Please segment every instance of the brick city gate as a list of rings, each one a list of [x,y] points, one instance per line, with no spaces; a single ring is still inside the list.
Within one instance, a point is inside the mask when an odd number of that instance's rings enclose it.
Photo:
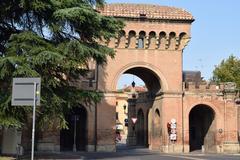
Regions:
[[[177,130],[179,140],[175,142],[175,150],[179,152],[182,151],[182,143],[181,139],[182,135],[182,119],[181,110],[183,101],[182,96],[182,51],[187,44],[190,38],[190,28],[193,21],[192,15],[184,10],[178,8],[157,6],[153,5],[127,4],[111,4],[105,6],[100,12],[104,15],[124,19],[126,24],[125,28],[121,33],[118,38],[109,40],[106,44],[116,50],[116,54],[114,59],[108,59],[107,65],[99,69],[99,89],[105,93],[105,97],[102,103],[98,104],[98,108],[102,108],[98,112],[98,150],[115,150],[115,144],[113,141],[115,134],[111,127],[115,125],[115,115],[116,95],[116,88],[119,77],[126,72],[137,76],[145,82],[148,92],[141,94],[134,100],[129,100],[129,132],[127,141],[129,145],[143,145],[162,150],[167,152],[168,138],[169,136],[167,130],[166,125],[172,118],[176,119],[179,125]],[[138,120],[135,131],[131,130],[133,126],[130,120],[132,116],[144,118]],[[156,111],[159,115],[159,123],[157,127],[151,123]],[[151,143],[150,139],[158,139],[159,143]],[[155,130],[153,133],[151,130]]]
[[[194,147],[206,152],[236,152],[239,150],[238,133],[238,122],[239,108],[234,101],[236,92],[235,88],[227,85],[219,85],[207,83],[201,80],[201,74],[198,79],[192,80],[188,78],[188,72],[183,73],[183,50],[189,41],[191,36],[190,34],[191,24],[194,20],[192,15],[188,12],[179,8],[152,5],[134,4],[109,4],[100,10],[100,14],[124,19],[126,25],[117,38],[114,38],[104,43],[115,50],[116,54],[114,59],[109,58],[107,64],[99,69],[99,81],[98,85],[99,89],[105,93],[104,100],[98,104],[98,112],[97,127],[98,136],[97,146],[98,150],[103,150],[114,151],[116,147],[114,142],[115,132],[114,128],[115,124],[116,98],[116,88],[119,77],[126,72],[137,76],[144,81],[148,91],[128,100],[128,145],[142,145],[147,146],[151,149],[159,150],[163,152],[186,152],[193,151]],[[206,113],[210,115],[203,117],[204,125],[199,121],[195,121],[192,117],[206,112],[200,107],[199,112],[194,110],[200,106],[207,106]],[[167,127],[173,118],[176,123],[176,128],[174,128],[174,133]],[[194,129],[202,135],[194,135],[190,129],[196,124],[201,126]],[[141,118],[134,127],[130,119],[133,117]],[[192,136],[197,136],[201,139],[195,143]],[[232,122],[226,126],[225,122]],[[171,141],[170,137],[174,138]]]
[[[106,65],[97,67],[93,66],[92,67],[96,74],[92,79],[80,80],[78,86],[84,89],[97,89],[104,93],[104,97],[100,103],[85,108],[80,111],[76,111],[75,115],[84,115],[84,122],[75,126],[83,126],[84,136],[76,135],[80,138],[76,145],[76,150],[96,151],[116,151],[115,135],[116,111],[116,99],[117,95],[116,90],[118,80],[121,75],[125,73],[135,74],[145,82],[148,92],[142,93],[128,100],[128,114],[129,124],[128,145],[142,145],[147,146],[151,149],[158,150],[164,152],[188,152],[199,148],[203,151],[226,152],[239,152],[239,143],[240,113],[240,107],[235,103],[236,93],[235,87],[230,83],[221,85],[209,84],[201,80],[201,75],[197,74],[197,80],[188,79],[188,72],[183,73],[183,50],[189,41],[191,36],[190,32],[191,24],[194,20],[192,15],[188,12],[179,8],[154,5],[132,4],[109,4],[100,9],[99,12],[104,15],[124,19],[126,25],[119,35],[119,36],[103,43],[115,50],[116,54],[114,59],[109,58]],[[72,151],[72,144],[68,143],[65,135],[73,133],[56,130],[50,128],[43,131],[38,131],[37,151],[53,151],[68,150]],[[3,151],[11,138],[10,131],[6,130],[3,134]],[[30,139],[24,133],[22,137],[22,146],[27,149]],[[139,117],[134,130],[133,123],[129,120],[133,117]],[[168,128],[170,123],[174,119],[175,123],[174,133],[171,133],[173,128]],[[170,141],[170,134],[176,134],[176,140]],[[202,112],[207,114],[201,117]],[[13,134],[18,134],[16,129]]]

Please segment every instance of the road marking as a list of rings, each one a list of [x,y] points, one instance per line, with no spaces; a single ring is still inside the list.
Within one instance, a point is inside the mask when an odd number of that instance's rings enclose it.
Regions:
[[[194,160],[207,160],[205,159],[197,158],[185,156],[179,156],[175,155],[177,156],[173,155],[163,155],[165,156],[177,158],[187,159]]]

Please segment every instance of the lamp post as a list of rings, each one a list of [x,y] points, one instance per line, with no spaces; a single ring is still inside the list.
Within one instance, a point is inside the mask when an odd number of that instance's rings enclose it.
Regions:
[[[77,132],[76,134],[77,130],[77,122],[79,119],[78,115],[74,115],[73,117],[74,125],[74,139],[73,148],[73,152],[76,152],[77,151],[76,144],[76,136]]]

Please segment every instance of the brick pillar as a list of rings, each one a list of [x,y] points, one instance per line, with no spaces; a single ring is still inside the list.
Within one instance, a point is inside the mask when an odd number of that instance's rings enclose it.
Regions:
[[[181,98],[182,95],[177,93],[173,94],[174,93],[168,93],[170,94],[165,94],[163,99],[162,100],[162,125],[163,143],[162,141],[163,147],[162,145],[163,152],[170,153],[179,153],[183,151],[182,136],[182,96]],[[167,124],[171,122],[171,119],[175,119],[176,120],[177,128],[176,127],[177,133],[177,140],[175,141],[170,141],[169,136],[167,125]]]
[[[105,92],[104,97],[100,103],[98,103],[97,118],[97,151],[113,152],[116,151],[115,141],[116,129],[115,131],[116,123],[116,98],[115,94],[111,93],[106,93]]]

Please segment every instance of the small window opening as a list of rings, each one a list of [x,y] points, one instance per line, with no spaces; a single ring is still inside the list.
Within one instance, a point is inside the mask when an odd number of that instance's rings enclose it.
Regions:
[[[139,37],[138,42],[138,48],[144,48],[144,38],[143,37]]]

